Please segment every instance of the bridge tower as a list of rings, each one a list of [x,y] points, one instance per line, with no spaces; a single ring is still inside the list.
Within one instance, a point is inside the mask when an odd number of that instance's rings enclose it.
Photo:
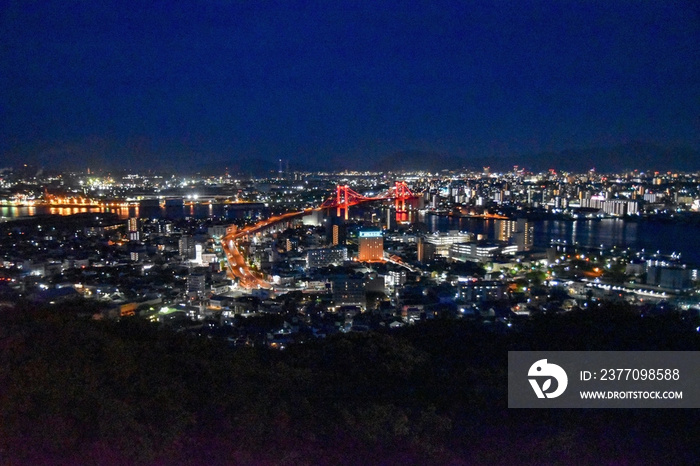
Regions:
[[[349,198],[348,191],[349,189],[347,185],[338,185],[337,188],[336,205],[337,203],[337,216],[340,217],[341,215],[341,210],[345,209],[344,210],[344,219],[348,221],[349,215]]]
[[[406,206],[406,200],[415,197],[404,181],[395,183],[395,204],[396,212],[399,213],[399,212],[404,213],[407,211]]]

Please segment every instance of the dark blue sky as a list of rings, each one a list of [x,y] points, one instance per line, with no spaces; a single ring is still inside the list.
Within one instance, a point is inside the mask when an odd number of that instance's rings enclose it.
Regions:
[[[92,166],[118,159],[132,166],[187,166],[193,159],[228,162],[239,158],[289,159],[292,167],[304,158],[312,164],[349,159],[361,166],[364,160],[404,150],[434,151],[460,157],[497,156],[620,144],[635,140],[700,148],[700,14],[696,1],[587,1],[391,2],[113,1],[80,2],[43,0],[3,2],[0,19],[0,166],[25,161],[43,163],[71,160]]]

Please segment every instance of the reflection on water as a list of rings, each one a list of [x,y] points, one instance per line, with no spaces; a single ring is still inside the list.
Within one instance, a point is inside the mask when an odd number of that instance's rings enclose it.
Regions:
[[[0,217],[7,219],[30,217],[40,215],[57,215],[64,216],[85,213],[114,213],[121,219],[125,219],[138,215],[139,207],[97,207],[93,206],[87,207],[59,207],[41,206],[4,206],[0,207]]]
[[[696,241],[700,236],[700,225],[650,222],[646,221],[632,222],[620,219],[570,220],[542,220],[533,222],[535,246],[541,248],[549,246],[552,240],[578,244],[585,247],[630,247],[637,250],[660,251],[664,254],[680,252],[683,260],[700,263],[700,247]],[[228,220],[251,217],[255,217],[261,213],[261,207],[228,209],[225,205],[217,204],[183,205],[102,208],[98,207],[56,207],[40,206],[24,207],[0,206],[0,215],[4,218],[16,218],[40,215],[70,215],[78,213],[115,213],[121,219],[136,217],[158,219],[179,219],[190,217],[199,219],[210,218],[220,218]],[[415,220],[426,223],[430,231],[446,231],[453,230],[466,231],[489,238],[495,238],[495,221],[490,219],[466,218],[418,214],[414,219],[415,212],[409,209],[408,213],[396,213],[397,222],[411,222]]]
[[[629,248],[654,252],[659,251],[663,254],[681,253],[681,258],[689,262],[700,263],[700,247],[697,241],[700,236],[700,225],[643,221],[637,222],[619,219],[571,220],[542,220],[533,222],[535,246],[539,248],[548,247],[552,241],[565,241],[570,244],[576,244],[591,248],[611,248],[615,246],[619,248]],[[481,234],[489,238],[494,238],[495,234],[494,221],[474,218],[457,218],[426,215],[423,219],[431,231],[445,231],[454,230],[467,231],[477,235]]]
[[[454,230],[473,233],[476,235],[483,235],[488,237],[492,237],[495,230],[494,221],[489,219],[462,217],[452,217],[432,215],[420,215],[419,220],[427,224],[430,231],[435,232],[439,231],[444,232]]]
[[[248,209],[239,207],[229,208],[223,204],[197,204],[193,205],[167,205],[163,206],[157,205],[153,206],[109,207],[70,207],[30,206],[0,206],[0,216],[5,219],[29,217],[39,215],[71,215],[83,213],[114,213],[121,219],[127,219],[133,217],[157,219],[182,219],[188,217],[199,219],[212,218],[235,219],[249,217],[254,217],[262,211],[259,205]]]
[[[586,247],[630,246],[637,243],[639,223],[635,222],[626,222],[620,219],[603,219],[599,220],[559,221],[546,220],[535,223],[535,243],[541,245],[547,245],[552,239],[563,240],[571,244],[579,244]]]
[[[603,219],[597,220],[563,221],[545,221],[535,222],[535,246],[545,247],[553,240],[565,240],[570,243],[576,242],[582,246],[611,248],[613,246],[653,252],[659,252],[663,254],[680,253],[683,260],[695,263],[700,263],[700,249],[696,239],[700,237],[700,225],[677,223],[667,223],[643,221],[639,222],[631,222],[618,219]]]
[[[96,213],[100,213],[105,211],[101,208],[75,207],[51,207],[48,212],[53,215],[60,215],[64,216],[67,215],[71,215],[81,213],[89,213],[87,212]]]
[[[257,217],[262,210],[261,205],[252,206],[249,208],[244,208],[240,206],[228,206],[224,204],[202,204],[178,205],[166,205],[162,206],[154,206],[142,205],[138,216],[142,218],[161,219],[182,219],[188,217],[197,219],[216,218],[228,220]]]

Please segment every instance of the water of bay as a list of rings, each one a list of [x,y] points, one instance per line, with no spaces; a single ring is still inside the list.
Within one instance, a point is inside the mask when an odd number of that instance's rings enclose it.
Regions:
[[[0,206],[0,217],[4,220],[49,215],[57,215],[62,216],[83,213],[114,213],[121,219],[125,220],[132,217],[175,220],[189,217],[198,219],[215,218],[231,220],[253,216],[261,212],[260,205],[238,205],[230,206],[223,204],[207,204],[185,205],[179,205],[128,207],[52,207],[43,205],[33,206]]]
[[[684,261],[700,264],[700,224],[666,223],[645,220],[631,221],[620,219],[592,219],[588,220],[538,220],[533,222],[535,247],[546,248],[554,241],[565,241],[569,244],[577,243],[582,246],[592,248],[610,248],[614,246],[664,254],[679,253]],[[7,218],[31,217],[37,215],[67,215],[81,213],[114,212],[122,219],[136,216],[152,218],[164,218],[175,219],[187,217],[233,219],[251,215],[253,211],[232,210],[216,204],[209,205],[152,207],[139,209],[134,207],[127,208],[71,207],[60,208],[44,206],[28,207],[0,207],[0,216]],[[430,215],[421,215],[416,220],[426,223],[430,231],[442,231],[457,230],[481,234],[488,238],[495,238],[495,221],[491,219],[467,218]]]
[[[541,220],[533,221],[535,247],[542,248],[548,247],[554,241],[565,241],[569,244],[575,243],[588,248],[611,248],[615,246],[619,248],[631,248],[638,251],[657,252],[667,255],[680,252],[682,261],[700,264],[700,225],[683,223],[666,223],[646,220],[628,221],[621,219],[593,219],[591,220]],[[488,238],[495,238],[495,221],[490,219],[466,218],[426,215],[423,220],[431,231],[441,231],[458,230],[481,234]]]

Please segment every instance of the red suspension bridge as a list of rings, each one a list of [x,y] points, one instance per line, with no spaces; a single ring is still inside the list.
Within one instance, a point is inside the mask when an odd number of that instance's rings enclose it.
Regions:
[[[394,186],[377,196],[369,197],[358,193],[350,188],[346,185],[338,185],[336,189],[336,195],[330,197],[321,204],[320,208],[323,209],[337,208],[337,214],[339,217],[344,209],[344,217],[347,221],[349,207],[368,201],[387,200],[394,199],[397,212],[406,212],[406,201],[413,198],[417,197],[409,188],[405,182],[400,182],[396,182]]]
[[[248,288],[270,288],[270,284],[265,281],[260,275],[252,271],[239,248],[239,241],[264,231],[278,224],[292,221],[296,218],[307,215],[316,210],[331,209],[336,208],[339,217],[344,209],[344,219],[348,219],[349,207],[366,202],[377,201],[394,200],[397,212],[406,212],[406,201],[418,197],[409,188],[403,180],[377,196],[365,196],[356,192],[346,185],[337,185],[336,194],[331,196],[317,208],[296,212],[291,212],[270,218],[251,226],[239,230],[236,226],[229,227],[226,234],[221,241],[228,265],[228,274],[230,278],[238,280],[241,287]]]

